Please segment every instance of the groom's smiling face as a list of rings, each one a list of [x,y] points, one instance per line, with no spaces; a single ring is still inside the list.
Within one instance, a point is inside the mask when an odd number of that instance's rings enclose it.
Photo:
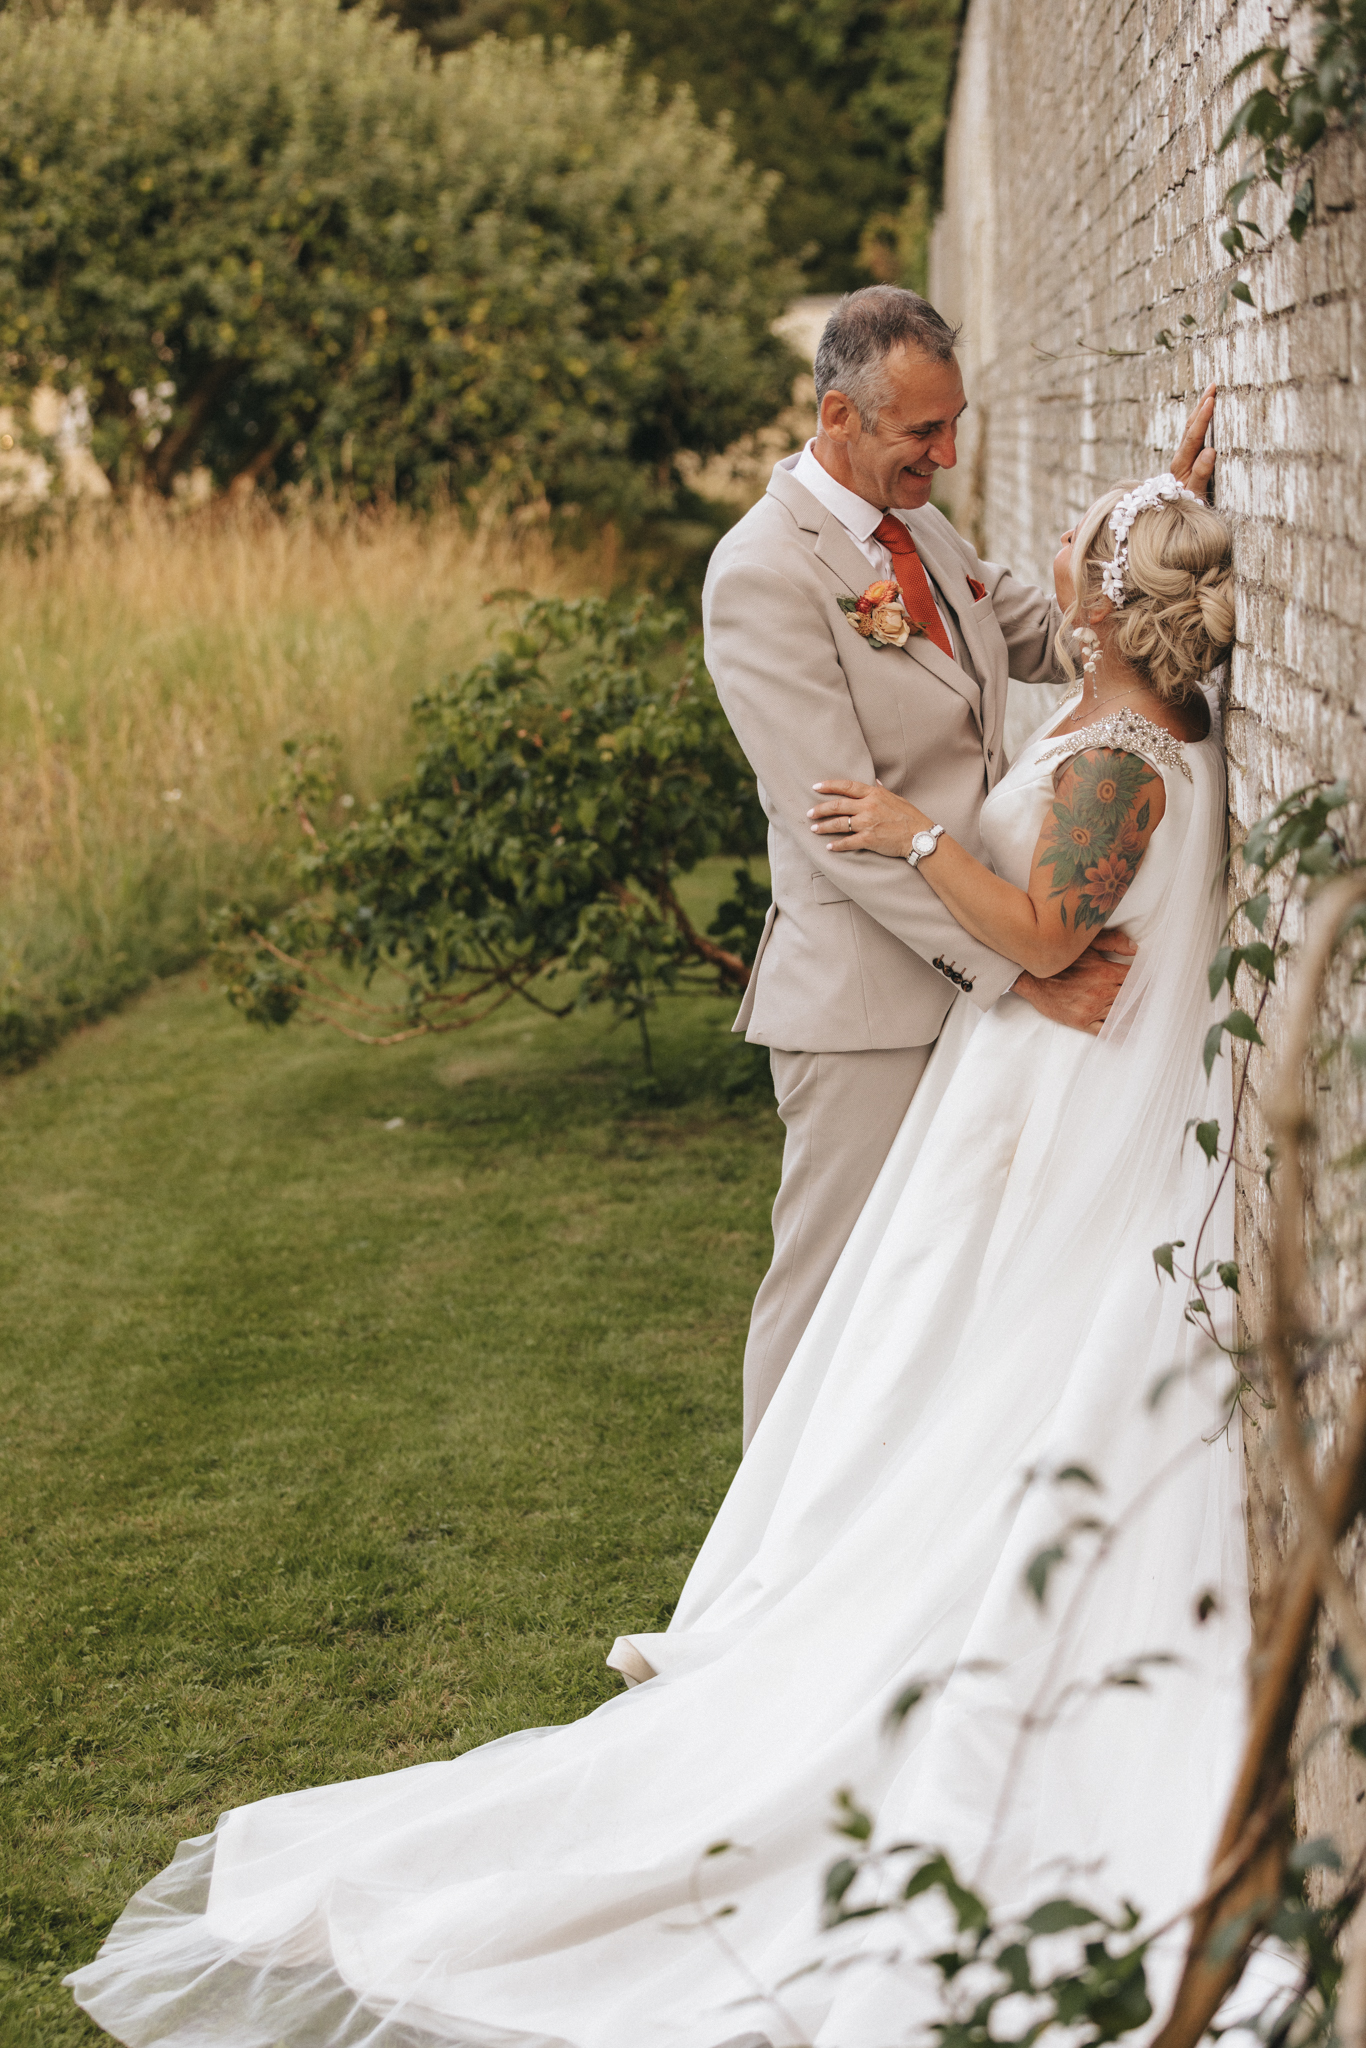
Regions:
[[[882,509],[917,509],[928,504],[936,472],[956,465],[955,428],[967,404],[957,359],[940,362],[917,349],[900,348],[887,357],[885,368],[887,396],[874,431],[863,425],[855,408],[837,390],[825,393],[815,454],[826,469],[857,495]]]

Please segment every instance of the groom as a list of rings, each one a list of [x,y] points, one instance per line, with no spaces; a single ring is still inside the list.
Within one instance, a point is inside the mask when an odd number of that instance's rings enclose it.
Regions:
[[[1054,1021],[1085,1031],[1100,1027],[1128,969],[1090,952],[1052,981],[1039,981],[966,934],[907,862],[875,856],[836,856],[807,823],[818,780],[876,780],[919,805],[979,860],[981,803],[1002,774],[1007,681],[1063,682],[1052,644],[1062,618],[1054,597],[983,561],[929,501],[936,471],[955,466],[955,430],[966,403],[952,329],[924,299],[899,287],[875,286],[846,296],[827,322],[814,363],[820,424],[814,441],[775,467],[766,495],[716,547],[702,592],[706,659],[726,713],[755,773],[769,828],[773,900],[735,1029],[768,1048],[785,1140],[781,1183],[773,1211],[774,1259],[755,1300],[744,1366],[744,1444],[750,1443],[889,1151],[952,1000],[961,988],[983,1012],[1009,989]],[[840,603],[893,576],[914,628],[903,648],[861,635]],[[1214,455],[1202,451],[1214,399],[1208,393],[1189,422],[1172,470],[1199,491],[1208,484]]]

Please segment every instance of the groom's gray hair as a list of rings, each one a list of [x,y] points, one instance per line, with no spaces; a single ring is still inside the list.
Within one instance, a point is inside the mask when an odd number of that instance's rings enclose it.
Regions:
[[[865,430],[875,432],[879,416],[890,395],[886,371],[887,357],[898,348],[915,348],[937,362],[948,362],[953,356],[960,329],[949,325],[928,301],[906,288],[877,284],[845,295],[839,302],[826,323],[815,357],[815,378],[818,408],[828,390],[840,391],[854,407]]]

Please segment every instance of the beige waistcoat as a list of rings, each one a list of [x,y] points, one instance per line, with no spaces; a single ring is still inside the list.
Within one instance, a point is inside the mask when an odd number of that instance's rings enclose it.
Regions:
[[[940,513],[929,507],[910,515],[909,525],[924,564],[954,618],[976,677],[920,635],[903,648],[874,648],[854,631],[837,600],[864,590],[875,574],[845,528],[778,464],[765,497],[719,542],[702,592],[706,658],[724,709],[755,772],[768,823],[773,902],[735,1029],[755,1042],[792,1051],[851,1051],[932,1042],[959,987],[985,1010],[1010,986],[1019,968],[967,935],[907,861],[868,853],[840,854],[808,828],[815,781],[837,777],[881,782],[928,813],[976,857],[984,858],[978,825],[983,798],[1004,770],[1003,735],[1008,677],[1033,682],[1061,681],[1052,647],[1060,615],[1055,599],[980,558]]]

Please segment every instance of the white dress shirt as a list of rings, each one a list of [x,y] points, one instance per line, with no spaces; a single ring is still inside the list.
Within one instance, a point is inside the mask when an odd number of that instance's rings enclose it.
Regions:
[[[819,462],[814,451],[814,441],[809,441],[800,453],[793,472],[795,479],[843,526],[879,579],[896,576],[891,552],[873,536],[885,513],[838,482]],[[935,583],[926,568],[926,577],[951,648],[962,665],[962,643]],[[905,520],[905,514],[891,507],[892,516]]]
[[[840,522],[880,579],[895,575],[892,557],[884,545],[872,536],[884,513],[839,483],[824,469],[815,456],[813,440],[802,449],[793,471],[796,480]],[[925,576],[957,661],[973,675],[972,667],[964,660],[964,643],[927,568]],[[905,519],[905,513],[890,507],[893,516]]]

